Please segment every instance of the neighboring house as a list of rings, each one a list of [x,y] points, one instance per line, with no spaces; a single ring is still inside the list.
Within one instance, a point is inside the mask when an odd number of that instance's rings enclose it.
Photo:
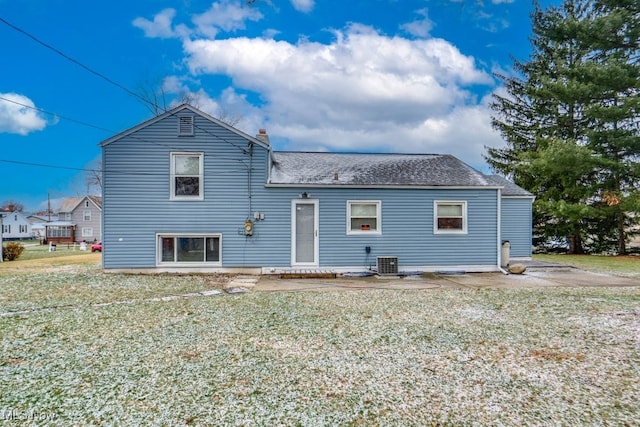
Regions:
[[[34,238],[38,239],[42,239],[46,238],[46,226],[47,220],[38,214],[32,214],[28,216],[27,215],[27,219],[31,225],[32,234]]]
[[[53,221],[45,223],[45,236],[46,240],[50,243],[74,243],[75,230],[76,226],[69,221]]]
[[[47,226],[48,231],[47,239],[51,241],[50,237],[60,238],[64,236],[66,242],[67,237],[72,242],[80,242],[84,241],[88,242],[99,241],[102,237],[102,198],[98,196],[89,195],[82,197],[65,198],[58,212],[58,221]]]
[[[3,240],[17,240],[32,239],[32,234],[31,223],[28,221],[26,216],[21,212],[9,210],[0,210],[0,216],[2,216],[2,236]]]
[[[264,129],[254,138],[186,104],[103,141],[103,268],[113,271],[176,271],[180,272],[237,271],[268,273],[316,269],[351,272],[380,268],[383,272],[460,270],[469,271],[499,271],[501,264],[502,241],[510,240],[516,258],[531,257],[531,195],[515,185],[483,174],[450,155],[372,154],[273,152]]]

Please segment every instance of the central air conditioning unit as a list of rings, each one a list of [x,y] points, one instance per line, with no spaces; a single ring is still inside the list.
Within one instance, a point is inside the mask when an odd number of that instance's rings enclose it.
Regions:
[[[398,275],[398,257],[384,256],[378,256],[377,259],[377,270],[379,275]]]

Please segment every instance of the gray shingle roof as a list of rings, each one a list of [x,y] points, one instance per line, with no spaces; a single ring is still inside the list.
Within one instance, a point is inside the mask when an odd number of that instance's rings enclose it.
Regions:
[[[501,186],[493,180],[451,155],[421,154],[370,154],[303,152],[273,152],[274,161],[271,170],[271,183],[285,185],[346,185],[369,186],[419,186],[496,187]]]
[[[494,181],[498,186],[503,186],[502,193],[503,196],[520,197],[533,197],[532,193],[531,193],[512,182],[505,178],[499,175],[491,175],[487,177]]]

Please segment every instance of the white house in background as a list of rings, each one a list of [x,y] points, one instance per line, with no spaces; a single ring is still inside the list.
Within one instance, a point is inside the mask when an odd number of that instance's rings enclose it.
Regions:
[[[31,224],[23,213],[17,211],[3,210],[0,213],[2,217],[2,236],[3,240],[20,240],[29,239],[33,238],[32,233]]]
[[[46,224],[48,220],[39,214],[32,214],[28,216],[27,215],[27,219],[31,225],[32,236],[37,239],[44,239],[46,236]],[[57,216],[55,218],[57,221]]]

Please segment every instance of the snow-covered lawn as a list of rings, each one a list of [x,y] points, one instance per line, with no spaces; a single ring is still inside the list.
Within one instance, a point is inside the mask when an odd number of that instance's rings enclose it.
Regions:
[[[17,275],[0,277],[0,311],[55,307],[19,315],[0,316],[0,420],[36,419],[40,424],[63,425],[366,425],[636,425],[640,424],[640,288],[574,288],[399,291],[383,290],[324,292],[226,294],[165,301],[145,301],[145,297],[204,290],[213,285],[202,277],[105,275],[87,268],[46,274]],[[133,302],[95,307],[90,304],[124,299]]]

